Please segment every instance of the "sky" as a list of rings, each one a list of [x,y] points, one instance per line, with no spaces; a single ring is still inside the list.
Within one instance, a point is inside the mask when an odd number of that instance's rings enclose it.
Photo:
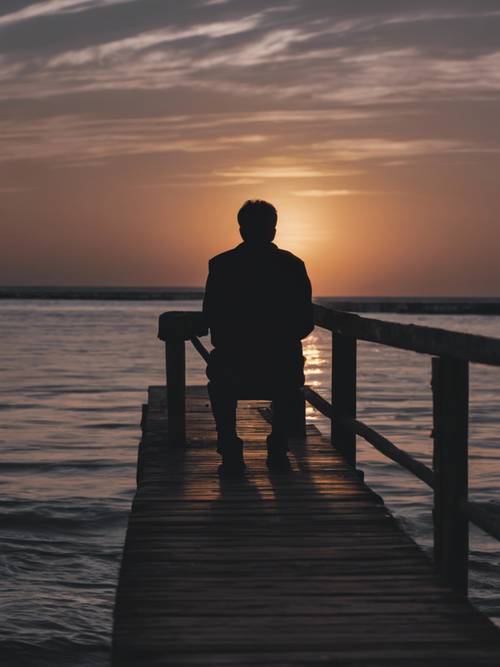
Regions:
[[[71,285],[200,286],[205,282],[208,258],[240,242],[235,214],[246,199],[263,197],[276,205],[279,216],[276,243],[305,259],[316,295],[424,295],[500,296],[500,3],[496,0],[413,1],[359,0],[47,0],[1,0],[0,13],[0,285]]]

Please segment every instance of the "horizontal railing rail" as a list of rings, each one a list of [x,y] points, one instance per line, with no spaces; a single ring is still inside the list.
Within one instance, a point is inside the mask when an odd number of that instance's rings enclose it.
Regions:
[[[500,366],[500,339],[491,338],[479,335],[456,332],[438,328],[409,324],[404,324],[364,317],[351,313],[334,310],[315,304],[314,309],[315,325],[341,335],[405,350],[436,356],[447,356],[472,362],[496,366]]]
[[[477,502],[467,501],[462,509],[466,514],[470,521],[494,538],[500,541],[500,515],[498,509],[491,507],[489,503],[483,502]]]
[[[352,420],[341,419],[343,426],[351,430],[358,435],[362,437],[380,452],[412,473],[432,488],[434,488],[434,476],[432,470],[396,446],[375,430],[358,420],[350,419]],[[307,384],[304,388],[304,395],[306,400],[316,409],[325,416],[332,419],[333,415],[333,406],[324,399],[311,388]]]
[[[473,502],[468,499],[468,446],[469,362],[500,367],[500,340],[477,335],[454,332],[437,328],[384,321],[335,310],[314,304],[315,325],[332,332],[332,358],[331,403],[307,386],[303,390],[304,399],[331,421],[331,441],[351,466],[356,467],[356,436],[362,437],[377,450],[427,484],[434,491],[434,559],[438,570],[457,592],[466,596],[468,585],[469,521],[493,537],[500,540],[500,512],[488,503]],[[433,464],[432,469],[408,454],[375,430],[357,419],[356,408],[357,344],[359,340],[432,356],[433,432]],[[185,439],[185,341],[189,340],[206,362],[210,353],[198,338],[209,333],[201,312],[168,312],[160,316],[158,337],[166,344],[168,434],[170,442],[183,443]]]

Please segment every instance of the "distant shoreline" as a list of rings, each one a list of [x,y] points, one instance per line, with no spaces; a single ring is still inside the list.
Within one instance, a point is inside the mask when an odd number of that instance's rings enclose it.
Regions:
[[[439,315],[500,315],[500,300],[471,300],[451,299],[447,300],[435,299],[422,299],[418,300],[400,299],[375,299],[367,301],[363,300],[348,300],[324,297],[315,300],[319,303],[343,311],[363,313],[383,313]]]
[[[354,312],[426,314],[460,314],[483,315],[500,315],[500,298],[485,297],[352,297],[315,297],[316,301],[324,305],[328,305],[336,309]],[[8,286],[0,288],[0,299],[49,300],[88,300],[111,301],[191,301],[203,299],[204,289],[195,287],[175,287],[169,288],[149,287],[46,287]]]
[[[192,288],[176,287],[168,288],[146,287],[72,287],[41,287],[9,286],[0,288],[0,299],[75,300],[137,300],[141,301],[156,300],[199,300],[203,298],[204,288]]]

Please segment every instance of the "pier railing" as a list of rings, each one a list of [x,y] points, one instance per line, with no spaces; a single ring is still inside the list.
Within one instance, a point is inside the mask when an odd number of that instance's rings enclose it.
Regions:
[[[356,467],[356,436],[361,436],[377,450],[412,473],[434,491],[434,559],[438,571],[459,594],[467,595],[468,584],[469,521],[500,541],[500,514],[488,504],[468,500],[468,443],[469,363],[500,366],[500,340],[428,327],[396,323],[369,318],[314,305],[315,325],[332,332],[331,403],[306,385],[303,398],[331,420],[331,442],[351,466]],[[431,368],[433,401],[433,464],[432,469],[408,454],[375,430],[357,419],[356,408],[357,340],[375,343],[432,356]],[[185,440],[185,342],[190,340],[206,362],[209,353],[198,337],[208,334],[200,312],[168,312],[160,316],[158,337],[165,342],[166,358],[168,435],[170,443],[183,444]]]

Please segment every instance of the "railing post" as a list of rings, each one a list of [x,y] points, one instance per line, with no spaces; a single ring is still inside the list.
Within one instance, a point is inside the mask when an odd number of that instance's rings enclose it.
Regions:
[[[168,442],[172,444],[184,445],[186,436],[185,395],[185,343],[184,339],[178,339],[174,338],[165,340],[166,364],[166,382],[167,416]]]
[[[356,435],[353,430],[345,428],[342,424],[342,418],[351,419],[356,419],[356,391],[357,343],[356,338],[332,332],[332,405],[333,409],[331,427],[331,442],[343,455],[352,468],[356,466]]]
[[[468,565],[469,539],[468,520],[463,509],[468,493],[468,362],[446,357],[432,358],[434,465],[435,484],[434,491],[434,557],[437,569],[458,594],[467,595],[468,585]]]
[[[207,334],[207,330],[202,313],[172,311],[161,314],[159,321],[158,338],[165,343],[166,359],[166,373],[167,423],[168,441],[173,444],[184,445],[186,440],[186,416],[185,412],[186,396],[185,359],[185,341]]]

